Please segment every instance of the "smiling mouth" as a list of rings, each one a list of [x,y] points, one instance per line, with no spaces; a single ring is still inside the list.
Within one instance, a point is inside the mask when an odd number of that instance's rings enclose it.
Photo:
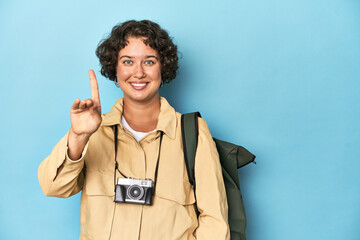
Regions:
[[[148,83],[129,83],[133,86],[138,87],[143,87]]]
[[[139,83],[134,82],[130,82],[130,86],[131,85],[133,89],[138,90],[142,90],[147,87],[148,82],[139,82],[141,83],[137,82]]]

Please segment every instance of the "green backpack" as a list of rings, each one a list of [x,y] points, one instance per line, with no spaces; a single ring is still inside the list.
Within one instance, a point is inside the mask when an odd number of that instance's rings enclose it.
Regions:
[[[213,138],[215,142],[219,154],[223,177],[226,190],[228,205],[228,219],[230,230],[230,240],[246,240],[245,232],[246,224],[246,217],[242,198],[241,194],[238,174],[237,169],[242,167],[253,161],[255,163],[255,156],[243,147],[226,142]],[[183,114],[181,118],[182,139],[185,159],[189,180],[195,190],[196,186],[194,176],[195,155],[196,153],[198,137],[198,117],[202,117],[198,111],[193,113]],[[198,215],[199,213],[195,203],[195,208]]]

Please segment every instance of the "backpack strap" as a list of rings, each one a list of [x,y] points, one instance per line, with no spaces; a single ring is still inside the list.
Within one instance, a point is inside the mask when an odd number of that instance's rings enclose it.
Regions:
[[[195,192],[196,188],[195,175],[194,169],[196,152],[198,141],[198,135],[199,131],[198,126],[198,117],[202,117],[199,112],[192,112],[194,113],[189,113],[181,115],[181,123],[182,139],[184,155],[186,166],[188,177],[190,184],[194,187],[195,201],[196,201],[196,196]],[[195,202],[194,206],[198,217],[199,216],[199,212],[197,208],[196,202]]]
[[[200,113],[198,112],[192,112],[194,113],[189,113],[181,115],[181,122],[182,140],[183,144],[184,156],[186,164],[189,181],[195,188],[195,177],[194,172],[195,158],[198,141],[198,123],[197,116],[201,117]]]

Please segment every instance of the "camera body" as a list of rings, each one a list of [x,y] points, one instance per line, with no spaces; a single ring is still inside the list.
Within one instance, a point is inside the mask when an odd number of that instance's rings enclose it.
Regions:
[[[153,182],[151,179],[147,179],[143,180],[144,179],[123,178],[119,178],[115,187],[115,197],[114,202],[123,203],[130,203],[144,205],[152,205],[153,189]]]

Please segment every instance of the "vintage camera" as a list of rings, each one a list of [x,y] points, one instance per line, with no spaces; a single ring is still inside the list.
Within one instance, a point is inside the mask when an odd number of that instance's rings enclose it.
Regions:
[[[115,187],[115,202],[122,203],[131,203],[145,205],[152,205],[153,187],[153,181],[150,179],[141,180],[143,179],[123,178],[118,178],[118,181]]]

